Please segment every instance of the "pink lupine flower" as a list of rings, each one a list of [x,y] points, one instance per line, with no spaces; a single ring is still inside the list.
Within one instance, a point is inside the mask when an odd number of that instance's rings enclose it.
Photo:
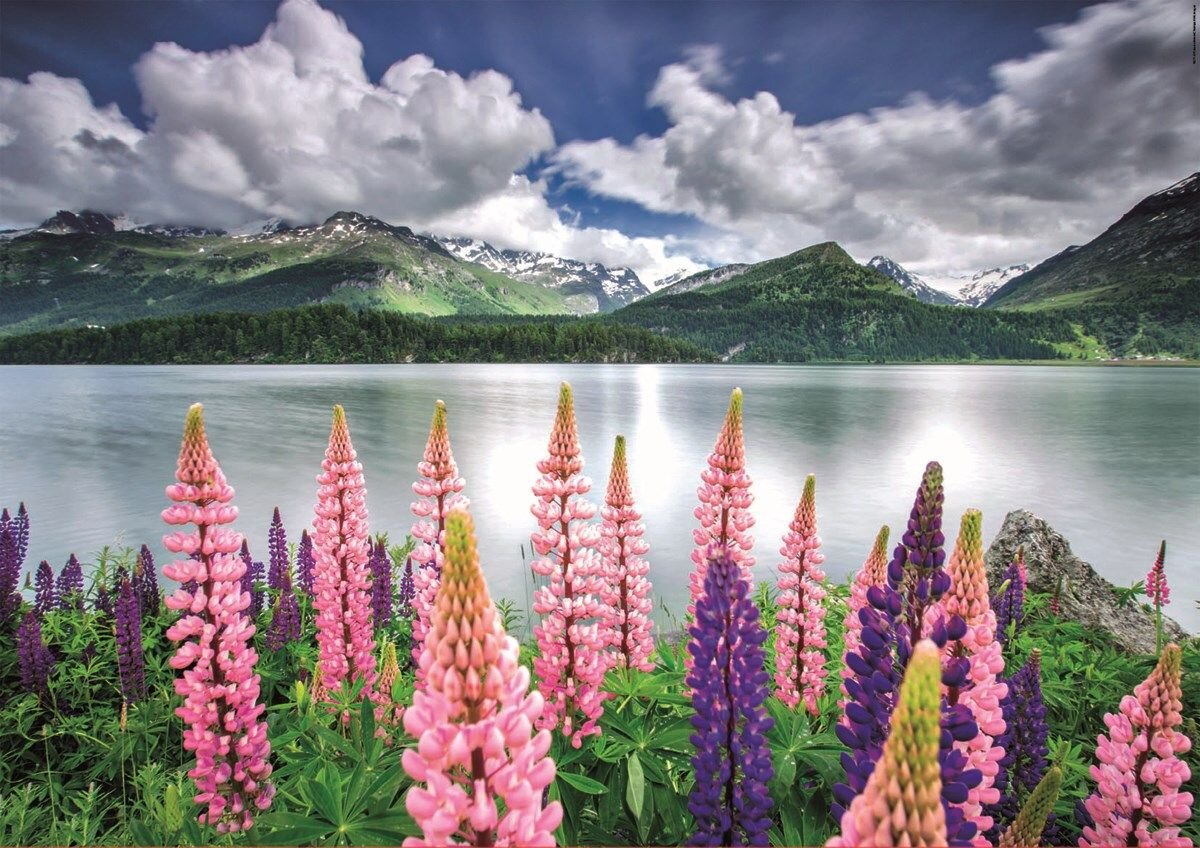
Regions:
[[[1165,551],[1165,540],[1160,545],[1159,553],[1145,580],[1145,593],[1156,606],[1165,606],[1169,604],[1169,589],[1164,571]]]
[[[826,635],[824,599],[827,593],[824,585],[825,575],[820,566],[824,559],[817,530],[815,500],[815,476],[808,475],[802,495],[780,551],[784,559],[779,568],[776,626],[776,696],[790,708],[796,708],[802,701],[810,714],[819,714],[818,701],[824,692]]]
[[[363,693],[375,697],[376,666],[372,616],[366,493],[361,464],[357,461],[343,407],[334,406],[332,429],[320,476],[312,538],[314,560],[313,585],[316,629],[323,686],[329,694],[337,693],[345,683],[363,683]]]
[[[188,773],[196,785],[195,802],[203,808],[198,820],[224,834],[251,828],[254,813],[269,808],[275,789],[268,781],[272,771],[266,721],[261,721],[260,678],[255,672],[257,656],[250,642],[256,627],[244,613],[251,599],[240,587],[245,565],[237,553],[243,540],[241,534],[223,527],[237,519],[237,509],[230,504],[233,494],[209,446],[204,429],[202,407],[197,403],[188,411],[176,475],[177,483],[166,488],[167,496],[175,503],[161,513],[165,522],[172,526],[197,525],[194,532],[177,531],[163,537],[165,547],[182,558],[164,567],[166,577],[195,588],[190,591],[182,585],[164,600],[167,606],[181,614],[167,631],[167,638],[182,643],[169,663],[182,674],[175,680],[175,690],[185,701],[175,712],[187,725],[182,737],[185,749],[194,753],[197,761]]]
[[[861,645],[861,633],[863,625],[858,612],[868,606],[867,593],[872,586],[882,586],[886,579],[887,566],[889,561],[887,547],[890,530],[885,524],[878,533],[866,560],[855,576],[847,603],[847,612],[844,622],[844,642],[846,654],[857,654]],[[843,682],[842,689],[842,698],[839,702],[842,723],[848,722],[844,714],[845,700],[848,696]],[[840,673],[844,681],[853,674],[848,665],[843,661]]]
[[[542,717],[544,702],[539,691],[530,691],[529,671],[519,664],[519,644],[506,634],[489,593],[478,560],[472,522],[465,509],[457,508],[447,516],[441,586],[420,660],[427,685],[415,693],[412,706],[404,713],[404,728],[418,742],[402,754],[403,768],[416,783],[405,796],[406,807],[423,834],[406,840],[404,846],[463,844],[481,846],[554,846],[554,832],[563,817],[560,803],[543,804],[544,794],[555,777],[555,762],[546,756],[552,742],[549,729],[533,732],[532,725]]]
[[[727,415],[701,477],[702,483],[697,492],[700,503],[693,513],[701,525],[693,531],[695,547],[692,553],[693,569],[690,575],[691,599],[687,608],[689,615],[695,615],[695,602],[703,594],[704,574],[707,567],[706,552],[712,543],[728,548],[747,580],[754,585],[750,570],[756,560],[750,555],[754,539],[747,531],[755,524],[749,510],[753,497],[749,490],[752,481],[745,469],[745,460],[741,389],[735,388],[731,394]]]
[[[461,494],[466,482],[459,475],[450,444],[445,403],[439,399],[435,404],[431,427],[422,461],[416,466],[420,477],[411,487],[419,499],[410,506],[417,519],[410,531],[417,543],[411,558],[414,588],[412,628],[412,659],[417,672],[415,683],[417,689],[423,687],[423,676],[418,663],[429,626],[439,584],[446,517],[455,506],[467,507],[468,501]]]
[[[601,539],[598,547],[602,557],[601,599],[603,603],[603,627],[609,637],[611,666],[652,671],[654,666],[649,657],[654,647],[652,632],[649,564],[643,557],[649,548],[643,538],[644,528],[634,500],[629,480],[624,437],[617,435],[605,503],[602,509]]]
[[[962,516],[958,539],[947,569],[952,585],[940,604],[946,619],[959,615],[967,627],[962,640],[950,640],[944,649],[949,655],[967,658],[969,663],[966,683],[949,693],[950,700],[968,707],[979,731],[971,740],[954,742],[954,746],[966,756],[968,767],[978,769],[982,775],[980,783],[969,790],[967,800],[959,805],[966,819],[979,825],[973,844],[980,846],[989,845],[984,835],[993,825],[992,816],[985,813],[984,806],[999,803],[1000,794],[995,784],[1005,750],[994,742],[1006,729],[1001,703],[1008,691],[1007,684],[999,679],[1004,670],[1002,645],[996,638],[996,616],[991,607],[982,546],[982,517],[980,511],[971,509]]]
[[[600,688],[606,668],[603,655],[607,640],[593,620],[603,611],[597,596],[603,587],[600,558],[595,549],[600,539],[599,528],[587,523],[595,514],[596,508],[584,498],[591,487],[591,480],[581,474],[583,464],[570,386],[563,382],[546,458],[537,463],[542,476],[532,485],[536,500],[531,509],[539,528],[530,538],[538,557],[531,564],[535,574],[549,579],[549,584],[536,589],[533,607],[542,620],[533,628],[540,652],[533,665],[546,706],[538,722],[538,728],[559,728],[577,749],[586,736],[600,734],[597,722],[603,708]]]
[[[1191,740],[1179,730],[1182,723],[1181,656],[1179,646],[1170,644],[1163,649],[1156,667],[1147,679],[1121,700],[1119,713],[1104,716],[1109,734],[1097,736],[1096,764],[1089,770],[1098,787],[1083,804],[1092,823],[1084,827],[1080,847],[1119,845],[1164,846],[1190,848],[1192,841],[1179,829],[1191,816],[1193,801],[1192,793],[1179,791],[1192,775],[1182,756],[1191,749]]]

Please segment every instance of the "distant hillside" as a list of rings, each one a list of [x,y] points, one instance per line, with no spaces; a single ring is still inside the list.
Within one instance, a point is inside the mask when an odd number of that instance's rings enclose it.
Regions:
[[[356,212],[338,212],[319,225],[289,228],[277,222],[235,235],[203,229],[157,226],[133,228],[120,219],[93,212],[59,213],[37,230],[14,234],[0,242],[0,334],[67,326],[106,325],[141,317],[222,310],[261,311],[306,304],[329,302],[432,315],[463,314],[568,314],[573,312],[562,290],[517,280],[454,257],[435,240]]]
[[[701,272],[614,313],[611,318],[689,340],[713,350],[725,358],[740,361],[1050,359],[1060,356],[1058,344],[1072,344],[1076,335],[1068,322],[1059,317],[974,310],[924,304],[909,296],[895,281],[876,270],[858,265],[841,247],[830,241],[763,263]]]
[[[1111,353],[1124,355],[1172,353],[1200,359],[1200,171],[1166,189],[1144,199],[1100,236],[1083,246],[1069,248],[1007,283],[986,301],[986,309],[1052,311],[1073,317]]]

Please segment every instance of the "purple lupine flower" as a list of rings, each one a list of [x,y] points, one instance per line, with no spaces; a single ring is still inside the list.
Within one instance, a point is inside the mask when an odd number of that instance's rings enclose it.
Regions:
[[[415,596],[415,587],[411,556],[406,562],[399,586],[398,609],[402,618],[411,618],[413,610],[413,603]]]
[[[49,678],[54,665],[54,655],[42,640],[40,620],[35,612],[28,610],[17,630],[16,637],[19,671],[22,687],[28,693],[37,695],[44,702],[49,697]]]
[[[135,569],[134,588],[139,601],[140,611],[143,616],[156,616],[160,610],[161,599],[157,577],[157,571],[153,556],[148,546],[143,544],[140,551]]]
[[[378,629],[387,626],[391,621],[393,609],[392,574],[390,558],[386,549],[386,543],[381,539],[372,546],[369,567],[372,574],[371,597],[374,626]]]
[[[764,668],[763,644],[767,636],[759,621],[759,611],[750,598],[750,586],[727,549],[712,545],[708,550],[703,596],[698,600],[688,648],[695,664],[687,677],[696,713],[692,719],[696,783],[689,797],[688,808],[695,817],[697,829],[690,842],[696,845],[767,845],[772,801],[766,785],[773,775],[773,766],[765,735],[773,725],[764,708],[769,677]]]
[[[267,649],[273,652],[281,649],[289,642],[299,639],[301,632],[300,614],[295,594],[292,588],[290,572],[285,568],[281,573],[282,584],[274,607],[265,642]]]
[[[271,524],[268,533],[269,567],[267,579],[268,588],[274,592],[280,592],[284,585],[284,577],[289,571],[287,540],[286,532],[281,519],[279,508],[275,507]],[[290,576],[289,574],[288,585],[290,592]]]
[[[96,595],[93,602],[93,610],[111,619],[114,613],[112,598],[106,586],[99,582],[97,582]]]
[[[301,535],[297,555],[297,575],[299,587],[303,590],[305,594],[311,596],[313,592],[313,571],[315,562],[312,547],[312,540],[306,528]]]
[[[23,568],[24,559],[28,544],[29,526],[28,515],[22,502],[16,517],[11,517],[7,509],[0,511],[0,626],[8,625],[13,619],[21,606],[20,579]]]
[[[1034,649],[1025,665],[1007,680],[1008,693],[1001,703],[1006,726],[1006,732],[995,741],[997,745],[1003,747],[1004,755],[994,784],[1001,794],[1000,801],[987,809],[995,824],[988,836],[992,843],[1016,816],[1023,802],[1041,780],[1048,766],[1048,727],[1040,683],[1040,653]],[[1048,844],[1061,844],[1051,840]]]
[[[140,599],[132,581],[127,578],[120,581],[115,608],[115,622],[118,668],[121,694],[125,703],[135,703],[146,697],[145,665],[142,641]]]
[[[1023,605],[1024,601],[1024,583],[1020,575],[1019,563],[1015,561],[1009,565],[1004,574],[1005,582],[1003,590],[992,601],[992,606],[996,614],[997,623],[996,638],[1006,648],[1011,635],[1013,639],[1019,631],[1024,619]]]
[[[262,562],[253,560],[246,540],[243,539],[240,556],[246,566],[241,579],[241,589],[243,593],[248,593],[250,597],[250,606],[246,609],[251,620],[256,620],[261,612],[264,604],[264,593],[258,586],[264,575],[264,566]]]
[[[55,577],[53,567],[44,559],[39,565],[35,577],[35,611],[40,618],[56,607],[55,586]]]
[[[73,552],[58,577],[56,587],[57,604],[59,609],[73,609],[81,611],[83,607],[84,579],[81,564]]]

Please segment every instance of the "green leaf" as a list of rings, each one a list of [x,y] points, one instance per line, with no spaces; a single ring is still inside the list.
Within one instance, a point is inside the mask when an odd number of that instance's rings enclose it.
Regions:
[[[568,772],[558,772],[557,777],[577,790],[590,795],[600,795],[607,793],[607,787],[597,781],[582,775]]]
[[[626,800],[634,817],[635,821],[640,821],[644,805],[645,785],[644,775],[640,761],[636,752],[630,755],[627,764],[627,771],[628,781],[626,789]]]

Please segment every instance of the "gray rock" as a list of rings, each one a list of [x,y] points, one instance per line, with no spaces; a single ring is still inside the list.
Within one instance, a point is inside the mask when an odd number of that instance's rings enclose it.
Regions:
[[[1069,542],[1042,519],[1024,509],[1008,513],[1002,527],[986,553],[985,559],[990,587],[998,587],[1003,581],[1003,573],[1014,558],[1018,548],[1024,545],[1029,587],[1035,592],[1052,593],[1062,576],[1069,580],[1060,597],[1062,614],[1065,618],[1077,620],[1086,627],[1107,632],[1121,648],[1132,653],[1151,654],[1155,651],[1155,630],[1154,613],[1136,599],[1119,608],[1113,585],[1098,574],[1092,566],[1072,553]],[[1163,615],[1164,641],[1181,641],[1189,636],[1178,623]]]

